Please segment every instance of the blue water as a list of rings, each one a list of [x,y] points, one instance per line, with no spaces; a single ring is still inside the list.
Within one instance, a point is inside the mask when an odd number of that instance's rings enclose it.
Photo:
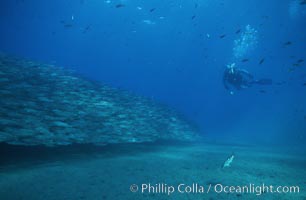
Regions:
[[[306,0],[296,0],[110,0],[0,0],[0,200],[45,200],[158,199],[257,199],[261,197],[265,199],[306,199],[306,156]],[[270,79],[273,83],[268,85],[257,85],[239,90],[227,90],[223,83],[224,71],[231,65],[247,71],[257,79]],[[211,186],[221,185],[228,186],[263,185],[299,188],[299,192],[266,192],[258,194],[243,192],[226,193],[206,190]],[[176,191],[170,195],[157,191],[133,191],[143,184],[176,186],[182,183],[188,185],[198,184],[204,187],[204,194],[193,192],[187,194]]]
[[[306,25],[306,5],[300,5],[298,1],[280,0],[262,1],[258,0],[250,1],[202,0],[182,1],[130,1],[74,0],[60,1],[18,0],[10,1],[2,0],[0,4],[0,25],[1,29],[0,50],[3,52],[72,69],[90,78],[149,97],[166,104],[180,111],[198,126],[203,135],[218,139],[258,143],[304,144],[306,129],[305,117],[306,113],[305,106],[306,95],[305,88],[306,75],[305,62],[298,67],[291,67],[298,59],[306,59]],[[238,67],[246,69],[257,78],[270,78],[276,83],[271,86],[257,86],[236,92],[232,96],[224,88],[222,82],[223,70],[232,62],[236,62]],[[241,58],[236,58],[233,51],[234,43],[241,35],[248,24],[257,31],[257,45]],[[245,58],[249,59],[248,63],[240,61]],[[260,66],[259,61],[264,58],[264,62]],[[124,7],[116,8],[119,3]],[[289,40],[292,44],[286,45]]]

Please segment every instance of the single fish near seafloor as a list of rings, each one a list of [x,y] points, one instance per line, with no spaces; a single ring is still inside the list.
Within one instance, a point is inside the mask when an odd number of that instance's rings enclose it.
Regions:
[[[234,156],[234,154],[231,155],[231,156],[227,158],[227,159],[223,164],[222,168],[229,167],[230,167],[232,162],[233,162]]]

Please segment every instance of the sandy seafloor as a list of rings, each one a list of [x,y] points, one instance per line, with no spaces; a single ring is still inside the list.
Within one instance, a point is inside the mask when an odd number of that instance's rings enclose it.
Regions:
[[[166,144],[136,144],[116,145],[105,147],[79,146],[73,147],[47,148],[38,147],[32,148],[1,146],[0,173],[0,200],[7,200],[91,200],[102,200],[106,199],[119,200],[128,199],[132,200],[145,199],[244,199],[306,199],[306,158],[305,153],[298,150],[280,148],[267,148],[251,146],[215,144],[209,143],[185,144]],[[217,193],[213,191],[214,184],[241,186],[251,184],[259,185],[263,184],[278,186],[300,186],[300,192],[292,194],[278,194],[264,193],[261,195],[232,193],[234,194]],[[140,185],[149,183],[153,185],[160,183],[171,185],[175,187],[181,183],[188,185],[195,183],[204,186],[205,192],[210,184],[213,184],[209,193],[182,193],[176,191],[169,196],[164,193],[130,192],[130,184]],[[235,152],[235,159],[230,168],[221,169],[221,165],[231,153]]]

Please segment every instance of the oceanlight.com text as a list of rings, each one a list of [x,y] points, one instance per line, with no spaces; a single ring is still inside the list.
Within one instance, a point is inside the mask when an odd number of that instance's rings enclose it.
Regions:
[[[293,193],[300,193],[300,186],[284,186],[268,185],[264,184],[256,185],[251,183],[248,185],[231,185],[215,184],[211,184],[205,185],[197,183],[187,184],[182,183],[174,185],[163,183],[151,184],[153,183],[143,183],[138,185],[133,183],[130,187],[130,191],[134,193],[139,192],[145,194],[161,194],[170,195],[175,193],[188,194],[201,194],[216,193],[221,194],[219,193],[232,194],[254,194],[258,196],[264,193],[278,194]]]
[[[266,184],[259,185],[251,184],[243,186],[229,186],[220,184],[216,184],[215,186],[214,184],[214,192],[219,193],[249,193],[253,194],[260,195],[264,193],[276,193],[280,194],[285,193],[298,193],[301,191],[300,190],[299,186],[282,186],[264,185]]]

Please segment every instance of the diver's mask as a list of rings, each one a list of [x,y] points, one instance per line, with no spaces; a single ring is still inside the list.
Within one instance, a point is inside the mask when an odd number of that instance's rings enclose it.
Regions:
[[[227,65],[227,69],[228,68],[230,73],[233,74],[234,74],[234,69],[236,64],[235,63],[231,63],[233,64]]]

